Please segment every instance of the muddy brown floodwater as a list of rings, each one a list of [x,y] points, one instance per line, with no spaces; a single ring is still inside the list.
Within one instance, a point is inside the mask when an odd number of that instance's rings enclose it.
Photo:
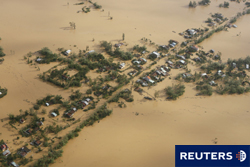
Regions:
[[[98,4],[102,5],[104,11],[91,9],[91,13],[76,13],[82,6],[72,5],[78,0],[45,0],[41,1],[27,0],[0,0],[0,35],[1,39],[0,44],[7,55],[4,62],[0,67],[0,86],[8,88],[8,95],[0,100],[0,119],[7,119],[9,113],[18,114],[20,109],[29,109],[36,100],[48,94],[60,94],[66,99],[70,94],[72,90],[64,90],[38,80],[38,75],[57,64],[41,65],[39,72],[34,66],[30,66],[22,59],[29,51],[34,52],[44,47],[48,47],[53,51],[60,47],[71,49],[75,52],[88,46],[92,49],[98,50],[99,41],[104,40],[116,42],[122,39],[122,34],[125,33],[125,40],[129,47],[139,43],[142,37],[148,38],[157,44],[166,44],[171,38],[180,41],[185,40],[177,34],[189,28],[197,28],[205,26],[204,21],[208,18],[210,13],[220,12],[229,18],[243,10],[245,4],[230,2],[230,9],[218,8],[219,4],[225,0],[212,0],[211,6],[192,9],[188,8],[188,0],[136,0],[121,0],[117,1],[111,0],[97,0]],[[197,97],[192,84],[186,84],[186,93],[175,102],[166,101],[164,96],[160,97],[155,101],[147,101],[136,92],[132,92],[135,98],[134,102],[127,104],[127,108],[119,109],[116,104],[112,104],[113,114],[96,124],[83,130],[78,137],[71,141],[63,148],[64,152],[62,157],[58,159],[52,167],[62,166],[67,167],[75,166],[100,167],[150,167],[155,166],[159,167],[174,166],[174,149],[176,144],[215,144],[214,139],[219,144],[249,144],[250,131],[249,94],[226,96],[213,95],[209,97]],[[250,15],[241,17],[237,22],[238,28],[215,34],[201,44],[205,50],[213,49],[222,52],[223,62],[230,58],[239,58],[249,55],[250,37],[249,29],[250,25]],[[156,90],[162,91],[167,85],[171,85],[171,81],[167,79],[156,87],[148,90],[152,96]],[[0,122],[1,139],[8,140],[13,133],[4,128],[4,123]],[[76,26],[75,31],[69,27],[69,22],[75,22]],[[108,13],[114,18],[109,21]],[[136,111],[139,115],[135,115]]]

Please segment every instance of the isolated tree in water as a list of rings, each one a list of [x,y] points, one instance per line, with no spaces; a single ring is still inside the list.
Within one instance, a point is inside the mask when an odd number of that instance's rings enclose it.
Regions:
[[[76,26],[74,22],[69,22],[70,26],[74,29],[76,29]]]
[[[125,37],[125,34],[123,33],[122,38],[124,41]]]
[[[193,5],[192,1],[190,1],[189,6],[189,7],[193,7]]]

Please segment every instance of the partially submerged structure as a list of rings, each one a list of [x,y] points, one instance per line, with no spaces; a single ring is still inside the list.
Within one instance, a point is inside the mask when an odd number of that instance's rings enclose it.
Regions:
[[[32,150],[29,149],[25,146],[21,148],[18,153],[20,155],[23,157],[24,157]]]
[[[70,55],[71,54],[71,50],[66,50],[63,54],[66,56]]]

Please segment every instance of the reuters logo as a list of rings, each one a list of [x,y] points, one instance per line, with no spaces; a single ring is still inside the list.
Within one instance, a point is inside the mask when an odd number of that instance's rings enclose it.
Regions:
[[[237,155],[236,153],[236,158],[241,162],[245,161],[246,157],[246,153],[242,150],[240,150],[240,153],[239,151]]]

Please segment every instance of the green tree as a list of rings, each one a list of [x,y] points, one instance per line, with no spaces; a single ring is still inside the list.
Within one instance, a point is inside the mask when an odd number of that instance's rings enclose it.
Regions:
[[[125,36],[124,32],[122,36],[123,42],[125,38]]]

